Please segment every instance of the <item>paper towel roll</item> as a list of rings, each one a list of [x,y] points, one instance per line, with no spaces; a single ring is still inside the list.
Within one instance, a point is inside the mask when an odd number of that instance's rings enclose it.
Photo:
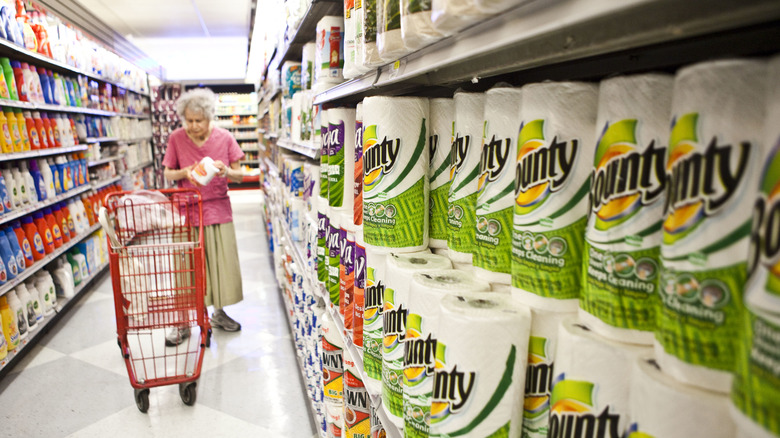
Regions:
[[[343,352],[343,357],[345,370],[344,375],[344,398],[345,402],[344,411],[344,424],[345,436],[348,438],[368,437],[370,433],[370,428],[369,396],[360,377],[361,374],[356,365],[348,350],[346,348]]]
[[[303,198],[304,194],[304,162],[290,157],[285,157],[285,166],[287,177],[287,184],[290,195],[294,198]]]
[[[470,263],[463,263],[453,262],[453,269],[468,272],[473,272],[474,268],[472,264]]]
[[[522,422],[522,398],[531,318],[528,308],[513,303],[508,296],[499,294],[478,295],[449,295],[442,300],[438,333],[436,371],[431,410],[431,436],[456,436],[466,434],[470,436],[488,436],[496,434],[504,436],[519,436]]]
[[[736,429],[736,438],[776,438],[778,434],[774,434],[756,423],[732,406],[730,406],[730,413]]]
[[[335,323],[328,312],[324,312],[322,319],[321,327],[322,339],[322,354],[323,384],[325,399],[327,403],[340,406],[343,402],[343,362],[342,353],[344,346],[342,338]]]
[[[297,142],[302,142],[301,134],[302,128],[302,104],[303,92],[299,91],[292,96],[292,106],[291,129],[291,135],[292,141]]]
[[[429,247],[434,248],[447,248],[448,227],[447,223],[448,197],[450,186],[450,160],[452,128],[454,122],[455,108],[454,100],[450,98],[432,98],[430,102],[430,126],[431,132],[429,138],[430,161],[429,174],[430,188]]]
[[[327,199],[329,199],[329,172],[330,168],[329,164],[330,146],[330,138],[328,135],[328,127],[329,129],[327,110],[322,112],[320,118],[320,197]]]
[[[306,209],[306,205],[303,199],[293,198],[290,202],[289,228],[291,233],[291,237],[293,241],[298,242],[304,240],[304,217]]]
[[[386,432],[377,413],[377,407],[372,404],[370,408],[371,418],[371,433],[370,438],[381,438],[386,437]]]
[[[357,41],[359,34],[358,23],[356,16],[356,5],[361,5],[361,2],[352,2],[344,2],[344,60],[343,75],[345,79],[351,79],[363,74],[366,70],[363,65],[362,52],[358,52]]]
[[[322,197],[318,197],[317,208],[317,217],[318,221],[317,228],[317,277],[320,287],[327,287],[328,283],[328,277],[329,255],[328,242],[327,238],[330,231],[329,214],[329,209],[327,199],[323,199]]]
[[[292,98],[301,88],[301,62],[287,61],[282,66],[282,80],[283,84],[282,89],[282,94],[284,98]]]
[[[353,16],[355,31],[355,62],[362,70],[361,74],[367,72],[372,67],[364,65],[363,52],[363,47],[365,39],[365,34],[364,11],[365,1],[355,1]]]
[[[362,353],[363,345],[363,328],[365,301],[365,290],[367,282],[367,270],[366,247],[362,235],[362,230],[358,226],[355,235],[355,276],[353,298],[354,296],[353,313],[353,318],[352,337],[353,343]]]
[[[377,394],[381,392],[382,364],[383,325],[384,295],[386,287],[386,263],[387,253],[367,245],[362,241],[366,250],[366,287],[364,292],[363,335],[364,354],[363,360],[366,377],[365,384],[370,393]]]
[[[354,173],[354,165],[355,139],[354,135],[355,125],[355,109],[347,108],[335,108],[327,111],[328,122],[329,162],[329,202],[332,207],[348,209],[352,212],[354,197],[354,189],[351,183]]]
[[[597,144],[592,170],[594,182],[591,186],[591,209],[587,223],[583,263],[586,268],[580,304],[582,321],[602,336],[624,342],[652,344],[660,265],[661,228],[657,227],[663,216],[667,133],[673,77],[663,74],[643,74],[610,78],[601,82],[599,93],[599,106],[596,126]]]
[[[765,104],[767,69],[766,62],[749,60],[722,60],[692,65],[679,71],[675,80],[672,104],[672,121],[667,168],[667,207],[663,224],[661,302],[655,337],[657,361],[664,371],[680,381],[716,391],[730,391],[739,335],[750,233],[745,230],[751,224],[755,195],[761,175],[761,162],[767,149],[761,142]],[[703,178],[686,171],[693,166],[701,166]]]
[[[504,86],[497,86],[486,92],[481,153],[478,178],[478,193],[476,201],[476,221],[473,263],[477,275],[486,281],[511,284],[512,246],[512,223],[514,199],[515,171],[514,165],[517,148],[515,138],[520,127],[521,89]]]
[[[301,86],[303,90],[308,90],[312,89],[312,85],[314,74],[314,66],[316,54],[316,42],[307,42],[302,49],[302,59],[301,66],[302,70],[301,75]]]
[[[321,130],[322,120],[322,105],[312,105],[312,143],[315,149],[322,149],[322,134]]]
[[[401,0],[377,0],[377,47],[382,60],[386,62],[392,62],[409,53],[409,51],[404,44],[401,28]]]
[[[441,39],[444,35],[435,29],[431,17],[431,12],[432,6],[430,1],[414,0],[401,0],[401,28],[404,44],[409,51],[417,50]]]
[[[352,328],[353,302],[355,267],[355,233],[357,228],[352,221],[352,211],[342,211],[340,220],[341,238],[339,273],[340,283],[339,313],[343,316],[344,326],[346,331],[351,333]]]
[[[729,413],[729,398],[724,395],[684,385],[665,375],[652,358],[642,357],[633,363],[631,382],[628,390],[630,397],[631,426],[628,433],[641,433],[647,436],[670,438],[686,438],[698,436],[717,438],[732,438],[736,429]]]
[[[517,290],[560,301],[560,310],[576,308],[582,274],[582,252],[588,205],[588,191],[590,187],[590,160],[595,151],[594,136],[598,94],[598,85],[578,82],[544,82],[524,86],[516,169],[518,180],[515,189],[514,234],[521,237],[513,241],[512,268],[512,284]],[[552,163],[549,172],[538,166],[545,162]],[[536,307],[542,307],[547,300],[538,300]]]
[[[448,249],[446,248],[431,248],[432,253],[443,256],[448,257]]]
[[[302,142],[308,145],[313,143],[312,134],[313,136],[313,127],[312,123],[313,111],[314,106],[313,105],[314,93],[310,90],[304,90],[300,92],[301,96],[300,136],[301,142]]]
[[[340,304],[340,260],[341,238],[341,211],[330,206],[328,215],[329,221],[329,231],[327,236],[328,266],[327,289],[330,304],[338,308]]]
[[[610,341],[593,332],[574,318],[563,320],[559,328],[555,358],[549,429],[549,436],[562,436],[565,430],[570,430],[572,424],[598,424],[599,430],[609,430],[614,436],[622,436],[628,427],[631,415],[628,389],[631,381],[632,363],[641,355],[648,355],[652,353],[652,348]]]
[[[383,329],[382,370],[382,399],[388,411],[391,421],[398,427],[403,427],[403,392],[404,348],[412,274],[417,273],[427,273],[451,268],[451,261],[445,257],[427,253],[414,253],[410,254],[390,254],[386,260],[386,278],[387,286],[384,297]]]
[[[412,278],[408,303],[408,315],[406,323],[406,338],[404,347],[403,400],[403,408],[404,430],[416,435],[428,436],[430,432],[429,422],[434,380],[434,374],[441,300],[449,294],[465,293],[488,292],[490,285],[465,272],[448,269],[441,271],[435,271],[427,273],[415,273]]]
[[[313,89],[317,92],[321,92],[330,87],[343,81],[344,51],[344,21],[342,16],[325,16],[317,23],[316,30],[316,40],[317,50],[315,54],[315,71]]]
[[[320,189],[320,169],[318,164],[307,163],[305,167],[304,184],[305,189],[304,194],[304,199],[306,199],[308,203],[308,209],[312,211],[316,210],[318,199],[317,199]]]
[[[456,92],[454,97],[455,115],[451,138],[452,148],[450,178],[451,184],[448,196],[448,243],[450,259],[458,263],[471,263],[475,240],[476,216],[475,212],[478,187],[478,175],[481,152],[479,143],[483,130],[485,93],[475,93]]]
[[[343,436],[344,418],[343,405],[334,405],[326,402],[325,405],[327,428],[326,438],[339,438]]]
[[[435,29],[446,35],[452,34],[486,18],[488,15],[480,11],[477,7],[476,0],[432,0],[432,14],[431,16]]]
[[[364,237],[369,245],[388,247],[395,251],[414,252],[428,248],[428,204],[429,188],[427,176],[429,157],[426,151],[428,116],[428,99],[409,97],[391,97],[375,96],[364,99],[363,113],[364,125],[363,185],[364,209]]]
[[[363,222],[363,105],[361,101],[357,105],[355,113],[354,169],[353,174],[353,220],[356,225],[361,226]]]
[[[363,11],[363,21],[364,29],[362,43],[363,63],[365,67],[377,67],[383,64],[377,45],[377,0],[366,0],[363,4],[362,13]]]

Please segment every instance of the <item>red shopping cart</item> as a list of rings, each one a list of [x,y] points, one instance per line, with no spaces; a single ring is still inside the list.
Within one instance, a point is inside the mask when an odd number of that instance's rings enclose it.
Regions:
[[[138,409],[142,412],[148,412],[150,387],[178,384],[181,398],[186,405],[194,405],[197,393],[197,380],[200,374],[204,351],[210,344],[211,329],[204,301],[205,289],[205,271],[202,222],[202,206],[199,192],[191,189],[170,189],[155,191],[118,192],[107,195],[99,216],[108,236],[110,269],[115,303],[118,343],[124,358]],[[169,338],[173,332],[178,342],[166,342],[166,334]]]

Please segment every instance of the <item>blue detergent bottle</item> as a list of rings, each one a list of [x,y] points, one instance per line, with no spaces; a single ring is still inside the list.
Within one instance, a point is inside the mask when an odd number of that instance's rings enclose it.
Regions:
[[[17,236],[13,230],[10,226],[4,228],[2,232],[4,233],[10,245],[11,250],[15,257],[17,266],[17,270],[21,273],[25,268],[25,256],[19,244]]]
[[[16,258],[12,251],[9,240],[4,232],[0,232],[0,259],[1,257],[5,266],[6,266],[8,279],[13,279],[19,274],[18,267],[16,262]]]

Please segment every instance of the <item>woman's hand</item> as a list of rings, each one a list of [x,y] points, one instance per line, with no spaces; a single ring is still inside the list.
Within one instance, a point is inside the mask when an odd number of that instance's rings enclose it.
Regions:
[[[185,173],[185,178],[192,184],[196,187],[201,187],[202,185],[195,179],[194,178],[192,172],[193,168],[198,164],[194,164],[182,169]]]
[[[223,177],[227,177],[228,173],[229,167],[224,164],[221,160],[215,160],[214,163],[215,167],[219,170],[218,176]]]

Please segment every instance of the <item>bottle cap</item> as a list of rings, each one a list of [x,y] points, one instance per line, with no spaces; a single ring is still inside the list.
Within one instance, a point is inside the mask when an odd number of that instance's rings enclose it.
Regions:
[[[21,68],[21,65],[19,61],[10,61],[12,68]]]
[[[52,212],[51,208],[48,207],[43,209],[43,215],[46,216],[50,215]]]
[[[33,218],[29,216],[25,216],[21,218],[21,222],[24,224],[30,224],[33,222]]]
[[[39,211],[34,213],[33,214],[33,218],[36,219],[42,219],[43,217],[43,213]]]

